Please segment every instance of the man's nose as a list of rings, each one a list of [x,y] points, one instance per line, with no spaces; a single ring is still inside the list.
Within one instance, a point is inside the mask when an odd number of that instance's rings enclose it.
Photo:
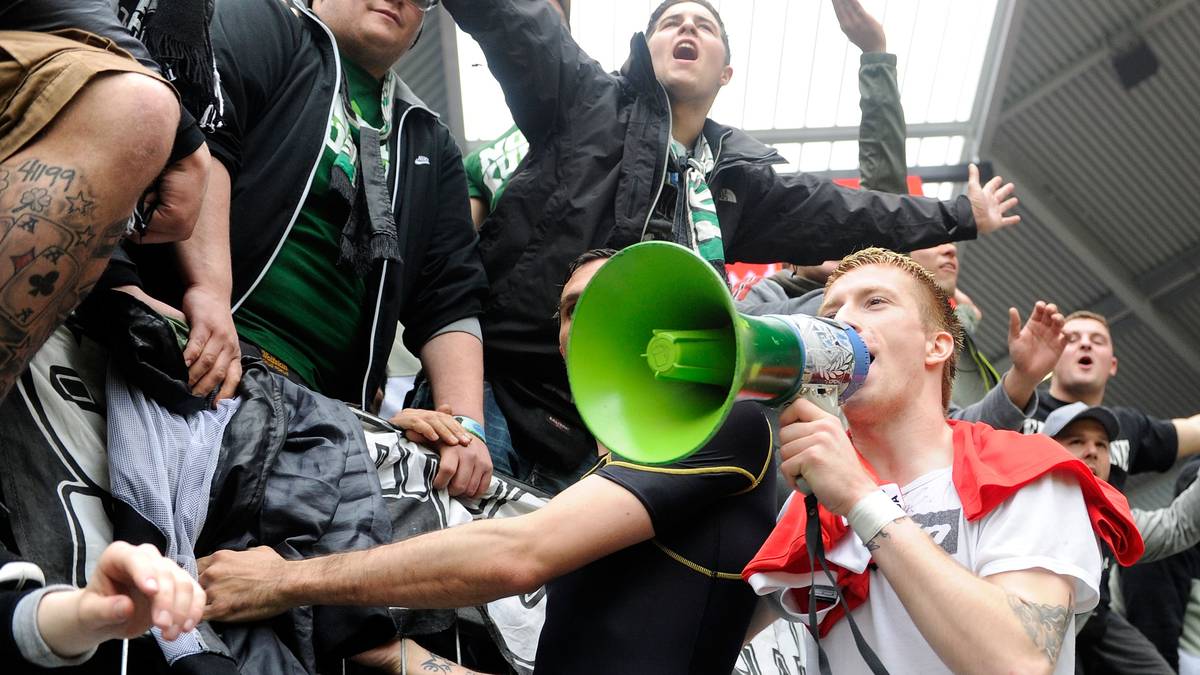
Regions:
[[[861,333],[861,329],[851,312],[847,308],[843,307],[833,316],[834,320],[847,324],[857,332]]]

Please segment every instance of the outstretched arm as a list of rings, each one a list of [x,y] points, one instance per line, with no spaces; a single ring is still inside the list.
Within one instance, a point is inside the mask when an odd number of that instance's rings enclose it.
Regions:
[[[1194,481],[1166,507],[1153,510],[1136,509],[1132,511],[1135,523],[1142,536],[1145,547],[1145,551],[1137,563],[1145,563],[1157,561],[1188,549],[1200,542],[1200,481]]]
[[[485,54],[489,68],[502,89],[515,122],[531,143],[537,143],[554,128],[556,122],[574,101],[579,87],[593,81],[612,80],[599,64],[586,55],[573,38],[561,15],[547,1],[511,0],[444,0],[444,5],[460,28],[477,41]]]
[[[799,265],[813,265],[841,257],[868,246],[879,246],[899,251],[911,251],[953,241],[970,239],[1019,223],[1020,217],[1010,213],[1017,204],[1012,183],[1004,184],[998,175],[981,186],[977,166],[970,166],[967,194],[946,202],[928,198],[846,188],[807,174],[776,175],[775,170],[768,167],[755,170],[758,174],[750,185],[761,189],[746,196],[742,226],[730,244],[730,260],[749,262],[776,262],[781,258]]]
[[[1200,453],[1200,412],[1189,417],[1172,419],[1172,421],[1178,436],[1178,456],[1188,456]]]
[[[641,502],[630,492],[603,477],[591,476],[570,487],[538,511],[516,518],[479,521],[369,550],[298,561],[285,561],[266,546],[246,552],[221,551],[199,561],[201,583],[209,594],[206,618],[227,621],[247,621],[273,616],[291,607],[307,605],[380,605],[426,608],[470,606],[535,589],[550,580],[604,556],[655,536],[650,518]]]

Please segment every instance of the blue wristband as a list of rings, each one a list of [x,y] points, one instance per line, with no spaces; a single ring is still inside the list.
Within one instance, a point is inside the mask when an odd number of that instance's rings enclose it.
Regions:
[[[484,427],[477,421],[472,418],[459,415],[453,417],[464,429],[468,433],[476,437],[486,445],[487,443]]]

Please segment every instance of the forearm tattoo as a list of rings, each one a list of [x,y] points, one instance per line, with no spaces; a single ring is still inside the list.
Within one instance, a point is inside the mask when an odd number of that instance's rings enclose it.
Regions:
[[[422,672],[441,673],[453,673],[457,672],[463,675],[479,675],[473,671],[464,669],[451,661],[447,660],[435,655],[430,655],[430,658],[421,663]]]
[[[885,528],[880,530],[873,538],[866,543],[866,547],[869,552],[876,552],[880,547],[880,540],[890,538],[886,531],[886,525]]]
[[[1035,646],[1044,653],[1051,665],[1056,663],[1061,650],[1071,615],[1066,607],[1030,602],[1009,592],[1007,596],[1010,606]]]
[[[905,519],[907,516],[895,519],[886,525],[873,537],[866,543],[866,547],[869,552],[875,552],[880,548],[881,544],[879,540],[891,538],[886,531],[890,525]]]
[[[45,163],[35,157],[0,165],[0,399],[5,395],[28,361],[49,334],[86,294],[102,272],[106,261],[121,239],[124,219],[115,223],[96,222],[102,210],[86,176],[77,168]]]

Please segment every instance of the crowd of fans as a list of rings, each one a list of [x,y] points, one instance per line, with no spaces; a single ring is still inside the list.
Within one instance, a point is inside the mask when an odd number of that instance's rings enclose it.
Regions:
[[[480,44],[509,104],[516,126],[464,158],[445,124],[394,72],[439,0],[13,0],[0,9],[0,456],[0,652],[15,671],[255,673],[382,672],[729,673],[768,626],[799,626],[795,664],[774,651],[779,672],[1199,672],[1200,493],[1194,465],[1182,473],[1173,503],[1158,510],[1131,509],[1121,492],[1128,474],[1169,469],[1200,450],[1200,416],[1167,420],[1104,403],[1118,360],[1105,316],[1044,301],[1008,315],[1008,370],[999,373],[974,341],[982,314],[960,286],[956,243],[1017,225],[1015,187],[970,167],[965,194],[946,202],[907,194],[904,120],[895,68],[881,25],[854,0],[830,0],[845,36],[861,50],[860,190],[778,170],[776,151],[707,115],[734,72],[722,16],[707,0],[665,0],[650,15],[620,72],[608,73],[571,38],[569,0],[441,0],[453,21]],[[821,315],[855,328],[872,354],[868,380],[835,417],[802,397],[778,410],[743,400],[701,449],[665,467],[637,464],[596,442],[573,405],[565,369],[575,308],[591,280],[619,250],[650,239],[682,245],[721,274],[730,262],[787,263],[736,301],[741,313]],[[516,631],[536,647],[527,660],[494,630],[463,634],[463,608],[484,607],[518,597]],[[408,361],[411,389],[403,404],[389,383],[389,363]],[[398,506],[404,495],[435,505],[434,526]],[[444,528],[451,505],[470,512],[470,523]],[[528,493],[541,507],[497,515]],[[812,497],[792,490],[802,476]]]

